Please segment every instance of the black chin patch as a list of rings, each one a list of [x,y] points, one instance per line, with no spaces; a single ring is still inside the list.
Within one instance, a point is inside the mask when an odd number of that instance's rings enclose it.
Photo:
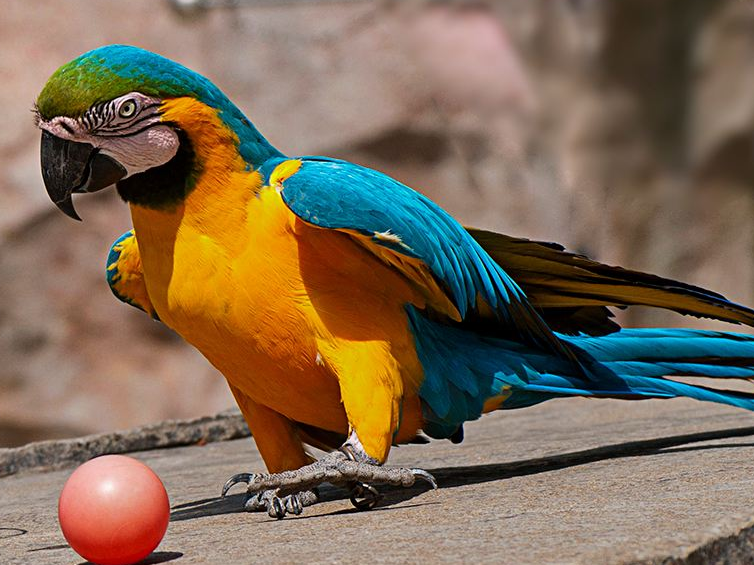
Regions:
[[[196,161],[195,154],[188,137],[180,128],[175,128],[179,141],[179,146],[175,156],[165,164],[152,168],[119,181],[116,185],[117,190],[122,199],[129,203],[155,209],[170,209],[181,203],[186,198],[193,188],[200,169]]]

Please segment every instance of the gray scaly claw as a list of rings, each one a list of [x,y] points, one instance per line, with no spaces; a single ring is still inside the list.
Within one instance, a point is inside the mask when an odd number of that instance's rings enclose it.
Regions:
[[[244,509],[249,512],[258,511],[266,511],[270,517],[280,519],[284,518],[286,514],[300,515],[305,507],[316,503],[319,499],[318,492],[314,489],[284,495],[280,495],[278,490],[272,489],[261,491],[253,491],[250,486],[247,490],[247,497],[244,503]],[[254,482],[256,475],[252,473],[239,473],[231,477],[223,486],[221,495],[225,497],[230,489],[237,484],[242,483],[250,485]]]
[[[227,480],[222,489],[221,497],[225,497],[230,489],[234,486],[239,483],[243,483],[247,484],[251,483],[254,479],[255,475],[251,473],[239,473],[232,476]]]
[[[412,469],[393,467],[384,467],[368,462],[350,460],[343,452],[337,451],[329,454],[317,461],[294,471],[288,471],[272,474],[240,475],[241,479],[232,478],[231,481],[248,483],[248,493],[259,492],[272,489],[284,494],[306,490],[325,482],[337,485],[347,486],[357,482],[369,484],[387,484],[406,487],[411,486],[419,479],[426,481],[434,488],[438,488],[433,475],[420,469]]]
[[[426,471],[422,469],[415,468],[409,470],[416,478],[420,478],[429,483],[433,490],[437,490],[438,486],[436,480],[433,475]]]
[[[288,514],[300,515],[303,511],[304,507],[309,506],[318,502],[319,498],[318,494],[315,490],[305,491],[284,496],[279,496],[277,492],[272,490],[268,490],[262,492],[249,494],[244,505],[244,509],[249,512],[262,511],[266,511],[270,517],[280,519],[284,518]]]
[[[371,510],[381,501],[383,497],[376,488],[368,484],[357,482],[350,491],[350,500],[352,504],[356,509],[361,511],[366,510]]]
[[[222,490],[223,497],[235,484],[246,483],[248,496],[245,505],[246,510],[266,510],[271,517],[282,518],[289,513],[299,515],[303,508],[318,501],[316,487],[325,482],[351,488],[350,500],[358,510],[372,509],[382,497],[372,484],[387,484],[397,486],[410,487],[419,479],[427,482],[433,489],[437,489],[437,482],[431,474],[421,469],[415,469],[379,466],[374,460],[356,460],[342,451],[335,451],[314,462],[299,469],[270,474],[241,473],[233,476],[225,484]]]

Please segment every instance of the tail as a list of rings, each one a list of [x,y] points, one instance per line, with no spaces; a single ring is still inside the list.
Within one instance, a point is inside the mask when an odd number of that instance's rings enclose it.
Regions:
[[[686,397],[729,405],[754,411],[754,394],[675,381],[666,377],[680,376],[745,379],[754,379],[754,336],[735,333],[682,329],[625,329],[603,336],[559,336],[573,347],[582,362],[583,372],[566,360],[521,344],[485,335],[459,327],[451,327],[428,319],[417,310],[409,309],[409,316],[425,378],[419,393],[423,405],[426,433],[433,437],[452,437],[465,421],[475,419],[486,411],[530,406],[552,398],[574,396],[633,399]]]
[[[714,388],[671,380],[665,377],[679,376],[730,379],[754,379],[754,336],[734,333],[682,329],[623,329],[610,335],[598,337],[569,337],[565,339],[585,354],[589,374],[585,376],[559,376],[540,372],[527,382],[517,383],[521,390],[566,396],[591,396],[630,399],[687,397],[699,400],[725,404],[754,411],[754,393]]]

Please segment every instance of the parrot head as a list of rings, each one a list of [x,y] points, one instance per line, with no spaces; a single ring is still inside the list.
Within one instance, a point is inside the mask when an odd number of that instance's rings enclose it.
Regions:
[[[125,45],[110,45],[85,53],[59,68],[49,79],[36,101],[37,124],[42,131],[41,150],[42,175],[49,197],[68,216],[79,219],[72,202],[71,194],[95,192],[114,184],[125,201],[156,208],[174,205],[187,195],[203,165],[195,149],[197,144],[228,143],[234,146],[245,167],[256,168],[270,156],[277,153],[236,106],[209,80],[188,68],[149,51]],[[216,140],[198,139],[198,125],[214,121],[223,132]]]

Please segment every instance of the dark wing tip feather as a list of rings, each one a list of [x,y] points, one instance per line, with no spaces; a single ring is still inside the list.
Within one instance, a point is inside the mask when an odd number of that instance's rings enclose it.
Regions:
[[[546,321],[565,333],[591,333],[596,330],[605,334],[615,330],[618,325],[608,319],[606,306],[621,307],[640,305],[667,309],[686,315],[754,326],[754,310],[727,300],[723,295],[697,286],[647,273],[603,264],[581,255],[567,252],[560,245],[526,240],[486,231],[467,228],[473,238],[517,281],[534,305],[540,308]]]

